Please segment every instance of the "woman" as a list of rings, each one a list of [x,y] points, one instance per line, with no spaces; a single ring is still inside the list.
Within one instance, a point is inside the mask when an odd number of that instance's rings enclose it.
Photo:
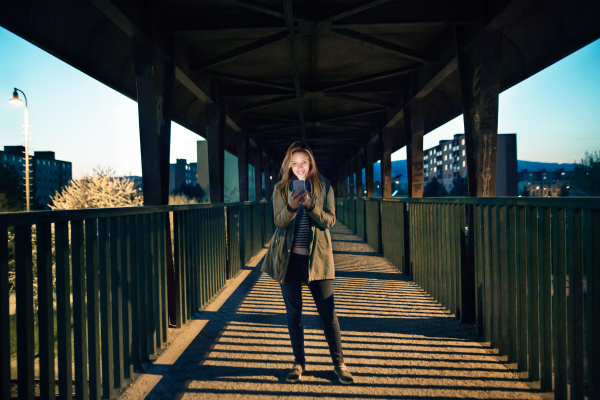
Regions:
[[[334,370],[342,384],[352,384],[354,380],[343,361],[339,323],[335,312],[333,292],[334,266],[331,238],[329,230],[336,222],[334,195],[330,183],[318,173],[313,154],[307,145],[296,141],[288,149],[281,168],[281,180],[277,183],[273,194],[274,222],[279,231],[274,237],[271,247],[272,253],[265,263],[270,264],[277,256],[279,264],[283,266],[275,277],[268,266],[265,271],[279,281],[286,307],[288,327],[295,361],[286,378],[287,382],[294,383],[299,381],[305,369],[304,337],[302,319],[302,283],[307,282],[324,326],[324,331],[334,366]],[[294,180],[305,180],[305,190],[292,190]],[[278,245],[288,247],[279,249]]]

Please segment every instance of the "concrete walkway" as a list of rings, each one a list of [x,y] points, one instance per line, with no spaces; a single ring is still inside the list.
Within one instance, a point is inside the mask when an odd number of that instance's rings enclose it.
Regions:
[[[460,324],[425,292],[409,281],[343,225],[339,223],[332,230],[336,266],[335,301],[342,332],[344,357],[357,382],[354,386],[341,386],[332,370],[331,361],[314,303],[306,287],[304,293],[305,346],[307,353],[307,372],[299,384],[285,384],[285,375],[293,360],[286,324],[285,309],[278,284],[260,272],[259,257],[255,258],[237,278],[228,283],[228,287],[174,339],[172,343],[145,374],[139,377],[123,395],[121,399],[249,399],[319,398],[358,399],[535,398],[537,394],[493,356],[493,350],[472,339],[472,329]]]

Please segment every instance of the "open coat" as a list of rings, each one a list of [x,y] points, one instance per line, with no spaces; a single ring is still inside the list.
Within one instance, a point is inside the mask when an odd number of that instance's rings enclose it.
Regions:
[[[322,187],[322,195],[315,199],[315,207],[307,213],[311,219],[312,240],[309,251],[309,281],[331,279],[335,279],[334,263],[331,238],[329,230],[336,222],[334,194],[330,182],[320,176]],[[279,192],[275,190],[273,194],[273,200],[274,222],[276,229],[263,263],[262,270],[280,283],[284,281],[293,244],[296,214],[289,211],[287,207],[293,191],[288,190],[286,203]]]

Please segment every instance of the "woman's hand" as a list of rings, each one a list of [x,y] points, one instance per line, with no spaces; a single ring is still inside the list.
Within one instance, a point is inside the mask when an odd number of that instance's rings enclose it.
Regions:
[[[300,204],[306,209],[309,209],[313,207],[314,205],[314,199],[310,194],[310,193],[306,191],[303,193],[304,197],[300,200],[302,200]]]
[[[297,190],[293,192],[291,197],[289,201],[289,208],[294,211],[301,205],[304,199],[305,195],[306,192],[300,193],[300,189],[297,189]]]

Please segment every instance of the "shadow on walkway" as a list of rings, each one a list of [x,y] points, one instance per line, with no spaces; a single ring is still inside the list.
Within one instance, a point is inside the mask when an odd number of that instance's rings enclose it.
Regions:
[[[342,330],[344,357],[357,382],[354,386],[341,386],[332,370],[331,361],[317,312],[307,287],[303,292],[307,371],[300,384],[285,384],[285,375],[293,360],[286,324],[285,309],[278,284],[260,272],[261,262],[241,274],[239,286],[227,297],[227,290],[192,321],[144,375],[138,378],[131,388],[123,394],[122,399],[289,398],[399,399],[432,398],[538,398],[535,392],[493,356],[493,350],[471,339],[472,329],[460,324],[425,292],[406,278],[339,222],[332,230],[336,266],[335,303]]]

